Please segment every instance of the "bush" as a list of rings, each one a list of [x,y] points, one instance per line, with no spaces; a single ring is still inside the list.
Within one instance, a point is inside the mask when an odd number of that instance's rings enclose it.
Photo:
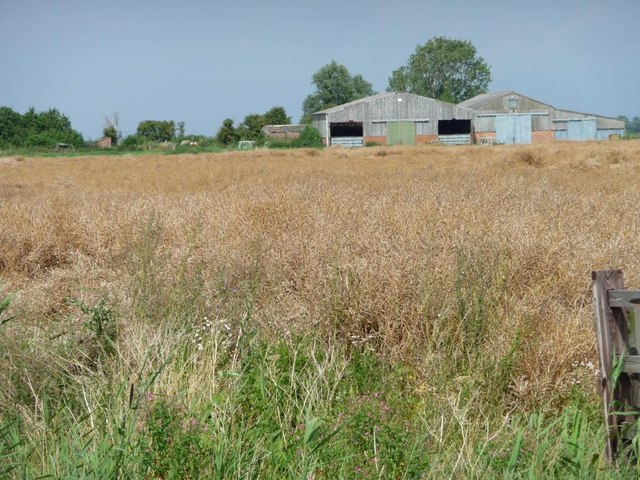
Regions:
[[[321,148],[324,146],[322,138],[318,130],[311,125],[307,125],[304,129],[300,134],[299,138],[293,141],[293,147],[302,147]]]
[[[151,142],[164,142],[173,140],[175,136],[175,123],[172,121],[165,121],[145,120],[147,121],[140,122],[137,128],[137,136]]]
[[[84,142],[82,137],[78,132],[72,131],[60,132],[51,130],[32,134],[25,138],[23,145],[29,147],[36,147],[55,148],[58,143],[63,143],[72,145],[77,148],[83,146]]]
[[[299,137],[294,139],[286,138],[271,138],[265,139],[263,145],[268,148],[278,149],[291,148],[320,148],[325,147],[321,136],[317,129],[309,125],[307,125],[301,133]]]
[[[219,130],[216,135],[216,140],[221,146],[228,147],[234,146],[240,138],[236,129],[233,125],[233,120],[229,118],[223,121],[223,124]]]
[[[53,148],[58,143],[66,143],[80,148],[84,143],[82,135],[73,129],[68,118],[56,109],[51,109],[45,112],[36,112],[33,107],[22,115],[8,107],[0,107],[0,144],[14,146],[37,147]]]
[[[137,149],[141,147],[141,139],[136,135],[130,135],[121,140],[119,146],[126,149]]]
[[[295,140],[282,138],[268,138],[263,144],[265,147],[273,149],[282,149],[295,148],[296,146],[294,144]]]
[[[155,478],[197,478],[201,470],[206,463],[204,457],[203,435],[207,426],[189,414],[187,410],[174,399],[158,397],[156,400],[153,395],[147,394],[143,412],[143,433],[141,442],[143,471],[152,473]]]

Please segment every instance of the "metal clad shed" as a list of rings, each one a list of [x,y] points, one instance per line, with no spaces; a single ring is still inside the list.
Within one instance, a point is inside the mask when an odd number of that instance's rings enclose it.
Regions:
[[[554,111],[553,126],[556,139],[580,141],[583,140],[608,140],[612,135],[617,136],[624,136],[625,129],[624,122],[616,119],[590,114],[557,109]]]
[[[615,119],[591,114],[562,110],[513,91],[505,91],[479,95],[463,102],[458,105],[475,110],[475,139],[489,138],[502,143],[533,143],[557,140],[586,140],[607,139],[612,135],[624,135],[624,122]]]
[[[553,107],[549,105],[513,91],[505,91],[478,95],[463,102],[459,105],[475,110],[475,134],[476,140],[489,138],[501,143],[528,143],[553,140],[554,136],[551,130],[551,122]]]

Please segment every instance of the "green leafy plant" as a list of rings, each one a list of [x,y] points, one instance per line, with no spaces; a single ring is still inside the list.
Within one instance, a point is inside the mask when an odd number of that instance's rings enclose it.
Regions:
[[[139,123],[136,132],[137,136],[151,142],[163,142],[173,140],[176,133],[174,121],[165,121],[147,120]]]
[[[87,322],[84,323],[84,328],[91,333],[102,350],[107,353],[113,353],[117,336],[117,329],[116,314],[114,310],[107,305],[107,300],[103,297],[95,306],[88,306],[80,300],[75,300],[71,303],[76,305],[82,312],[89,317]]]
[[[372,84],[367,81],[360,75],[352,75],[346,67],[333,60],[330,63],[323,66],[312,76],[312,83],[316,88],[315,92],[307,96],[303,103],[303,115],[301,123],[310,123],[311,119],[311,114],[318,111],[368,96],[374,94]]]
[[[197,478],[205,458],[205,444],[203,438],[208,427],[190,414],[177,398],[165,397],[147,394],[143,408],[142,425],[142,456],[143,470],[149,472],[156,478]]]
[[[453,103],[458,103],[482,93],[486,93],[491,79],[490,68],[482,57],[478,56],[476,49],[470,41],[457,40],[439,36],[432,38],[423,45],[418,45],[414,53],[410,55],[407,64],[393,71],[389,81],[388,91],[403,91],[425,96]]]
[[[137,135],[128,135],[119,142],[119,147],[126,150],[137,149],[141,147],[142,143],[142,139]]]
[[[0,146],[18,146],[55,148],[57,143],[64,143],[78,147],[82,146],[84,142],[81,134],[72,128],[69,118],[55,108],[50,109],[46,111],[38,112],[32,107],[23,114],[13,111],[10,107],[2,106],[0,110]]]
[[[0,326],[8,322],[13,319],[13,317],[3,318],[4,313],[9,307],[15,296],[14,294],[7,294],[4,298],[0,297]]]
[[[293,145],[297,147],[314,148],[323,148],[323,141],[321,136],[318,130],[310,125],[306,125],[298,138],[294,140]]]

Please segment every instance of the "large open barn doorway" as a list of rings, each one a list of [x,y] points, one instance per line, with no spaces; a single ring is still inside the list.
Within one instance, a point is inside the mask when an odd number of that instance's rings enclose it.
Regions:
[[[351,147],[352,146],[363,146],[363,122],[332,122],[330,125],[330,129],[331,145],[339,145]]]
[[[465,119],[460,120],[456,119],[452,119],[448,120],[438,120],[438,142],[451,145],[468,144],[472,143],[472,129],[471,120]]]
[[[438,135],[454,135],[471,134],[471,120],[462,120],[453,119],[449,120],[438,120]]]

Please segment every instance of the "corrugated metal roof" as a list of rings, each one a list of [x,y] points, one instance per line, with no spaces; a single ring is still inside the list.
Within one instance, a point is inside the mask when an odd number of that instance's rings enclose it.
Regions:
[[[272,133],[300,133],[304,130],[305,126],[304,124],[289,124],[287,125],[267,125],[262,128],[262,131]]]
[[[548,107],[550,111],[561,113],[570,113],[585,117],[591,116],[602,119],[617,121],[617,119],[596,114],[560,109],[548,104],[519,93],[515,91],[500,91],[502,92],[497,92],[482,94],[478,95],[459,104],[459,106],[476,110],[480,110],[485,106],[501,98],[512,95],[516,95]]]
[[[336,113],[348,108],[390,97],[401,97],[427,100],[445,105],[462,108],[473,111],[476,115],[482,112],[484,107],[496,101],[509,96],[514,95],[538,104],[543,108],[548,110],[554,120],[559,117],[561,118],[565,116],[569,113],[584,117],[594,117],[600,119],[600,122],[606,120],[606,125],[612,128],[623,128],[624,123],[611,117],[606,117],[599,115],[558,109],[555,107],[512,90],[508,91],[504,91],[481,94],[462,102],[457,105],[431,98],[404,92],[383,92],[330,108],[316,112],[312,115],[323,115]]]
[[[503,91],[501,92],[496,92],[490,93],[480,94],[476,96],[459,103],[459,106],[467,108],[476,109],[480,108],[494,101],[507,95],[512,95],[517,92],[511,91]]]
[[[314,114],[324,114],[339,111],[344,108],[362,103],[366,103],[374,100],[396,94],[398,92],[382,92],[377,94],[359,99],[343,104],[313,113]]]
[[[556,118],[561,118],[559,114],[569,115],[573,114],[577,115],[582,118],[587,117],[594,117],[594,118],[607,120],[617,122],[621,125],[621,128],[624,128],[624,121],[611,117],[595,114],[562,109],[555,108]],[[617,128],[616,126],[611,128]]]
[[[585,118],[592,117],[598,120],[598,128],[624,129],[625,127],[624,121],[611,117],[604,116],[590,113],[578,112],[570,110],[559,109],[555,109],[553,122],[561,122],[577,118]]]
[[[482,94],[475,96],[459,104],[460,106],[477,110],[495,101],[508,96],[515,95],[528,100],[545,106],[552,110],[556,108],[555,107],[512,90],[513,91],[505,91]]]
[[[375,101],[387,97],[400,95],[407,97],[412,97],[424,100],[425,99],[449,105],[456,106],[455,104],[450,103],[428,97],[405,92],[396,91],[392,92],[383,92],[370,96],[359,99],[343,104],[316,112],[312,115],[320,114],[324,114],[336,112],[349,107],[360,104]],[[464,105],[456,105],[460,106],[464,107]]]

